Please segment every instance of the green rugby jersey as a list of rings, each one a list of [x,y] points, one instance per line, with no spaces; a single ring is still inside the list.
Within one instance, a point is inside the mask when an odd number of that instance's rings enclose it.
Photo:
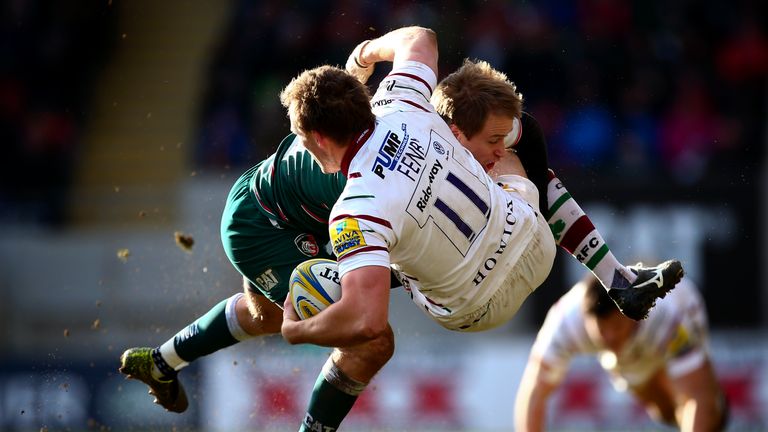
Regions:
[[[310,154],[296,139],[293,133],[282,140],[274,154],[258,164],[250,183],[250,188],[257,200],[261,211],[270,219],[282,226],[322,234],[327,238],[329,213],[344,188],[346,179],[342,173],[324,174]]]

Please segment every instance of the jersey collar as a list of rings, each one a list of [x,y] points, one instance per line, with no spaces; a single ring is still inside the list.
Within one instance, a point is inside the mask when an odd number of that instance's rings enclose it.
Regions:
[[[366,141],[370,138],[374,131],[376,125],[373,125],[363,131],[358,137],[347,149],[341,162],[341,171],[344,176],[348,178],[348,173],[351,162],[354,157]]]

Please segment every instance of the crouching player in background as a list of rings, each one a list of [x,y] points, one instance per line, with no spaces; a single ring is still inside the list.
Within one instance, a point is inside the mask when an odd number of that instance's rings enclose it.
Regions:
[[[567,372],[570,359],[576,354],[595,354],[618,391],[630,391],[654,420],[679,427],[682,431],[715,431],[724,429],[727,418],[727,404],[716,377],[708,355],[707,319],[704,304],[696,288],[688,280],[682,280],[663,302],[659,302],[644,321],[636,322],[622,315],[595,277],[589,274],[551,307],[534,343],[516,398],[515,419],[517,432],[545,430],[547,401],[562,382]]]

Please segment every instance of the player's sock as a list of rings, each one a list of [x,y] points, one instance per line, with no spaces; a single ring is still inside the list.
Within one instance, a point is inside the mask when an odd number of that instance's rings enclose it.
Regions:
[[[638,277],[615,258],[607,244],[589,218],[550,169],[547,191],[548,210],[545,214],[556,243],[592,271],[606,289],[614,287],[621,288],[626,288]]]
[[[546,192],[548,181],[548,161],[546,143],[542,129],[536,120],[528,113],[524,112],[521,117],[521,134],[519,140],[514,146],[515,151],[526,172],[526,176],[536,187],[539,192],[539,207],[541,212],[545,212],[547,208]]]
[[[244,294],[238,293],[227,299],[220,302],[205,314],[179,332],[172,338],[153,350],[152,355],[154,361],[153,376],[159,379],[165,376],[170,376],[193,361],[199,358],[235,344],[252,337],[243,330],[238,321],[235,310],[236,303]]]
[[[316,382],[312,393],[307,411],[299,432],[322,431],[336,431],[343,420],[352,408],[360,393],[365,389],[366,385],[349,377],[337,367],[331,358],[329,358]]]

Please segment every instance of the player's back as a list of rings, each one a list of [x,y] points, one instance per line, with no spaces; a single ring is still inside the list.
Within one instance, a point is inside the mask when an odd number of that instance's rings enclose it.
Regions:
[[[326,233],[330,210],[343,189],[346,181],[342,174],[324,174],[320,167],[307,150],[299,143],[294,134],[289,134],[279,145],[275,153],[260,163],[257,167],[250,182],[251,188],[263,213],[278,224],[312,232]]]

